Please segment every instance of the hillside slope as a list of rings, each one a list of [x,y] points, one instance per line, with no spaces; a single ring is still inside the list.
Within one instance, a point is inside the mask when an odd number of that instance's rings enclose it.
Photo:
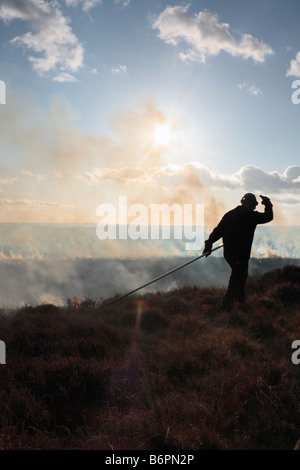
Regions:
[[[249,280],[247,287],[247,305],[236,305],[231,312],[220,312],[218,308],[224,289],[187,287],[166,292],[130,297],[105,308],[92,300],[69,299],[64,309],[53,305],[25,306],[13,314],[0,316],[0,339],[6,342],[7,365],[0,365],[0,449],[106,449],[111,450],[154,449],[293,449],[300,435],[300,366],[292,363],[292,342],[300,339],[300,266],[289,266],[271,271],[256,279]]]

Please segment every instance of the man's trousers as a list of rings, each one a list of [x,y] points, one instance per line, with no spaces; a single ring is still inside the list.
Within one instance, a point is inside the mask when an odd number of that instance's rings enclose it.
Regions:
[[[233,261],[231,260],[226,260],[231,268],[231,275],[229,281],[228,287],[222,303],[222,307],[225,308],[229,307],[233,301],[244,302],[244,294],[245,286],[248,275],[248,267],[249,259],[241,259]]]

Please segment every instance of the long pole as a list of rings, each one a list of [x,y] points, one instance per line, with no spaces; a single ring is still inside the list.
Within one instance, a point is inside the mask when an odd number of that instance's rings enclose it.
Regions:
[[[207,252],[185,263],[180,265],[169,271],[161,275],[141,286],[131,291],[112,300],[108,302],[103,305],[101,305],[101,308],[112,304],[128,296],[157,281],[186,266],[194,262],[199,259],[204,258],[202,257],[208,256],[209,252]],[[223,244],[220,245],[212,249],[211,252],[215,251],[223,246]]]

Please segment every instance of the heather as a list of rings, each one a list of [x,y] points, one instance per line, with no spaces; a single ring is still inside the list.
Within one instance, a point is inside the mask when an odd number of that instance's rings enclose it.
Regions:
[[[7,365],[0,365],[0,449],[70,449],[127,450],[158,449],[188,450],[259,449],[264,450],[293,449],[300,436],[300,366],[291,363],[292,342],[300,338],[300,266],[287,265],[250,279],[247,285],[247,304],[233,306],[232,312],[220,311],[219,306],[224,292],[222,288],[184,287],[168,291],[129,297],[105,307],[101,302],[90,299],[68,299],[64,307],[47,304],[23,307],[9,314],[2,312],[0,319],[0,339],[6,342]]]

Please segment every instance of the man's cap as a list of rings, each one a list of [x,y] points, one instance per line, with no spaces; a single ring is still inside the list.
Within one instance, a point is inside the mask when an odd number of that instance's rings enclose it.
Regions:
[[[242,196],[241,203],[250,203],[256,205],[254,206],[258,205],[258,203],[254,194],[250,193],[246,193],[243,197]]]

